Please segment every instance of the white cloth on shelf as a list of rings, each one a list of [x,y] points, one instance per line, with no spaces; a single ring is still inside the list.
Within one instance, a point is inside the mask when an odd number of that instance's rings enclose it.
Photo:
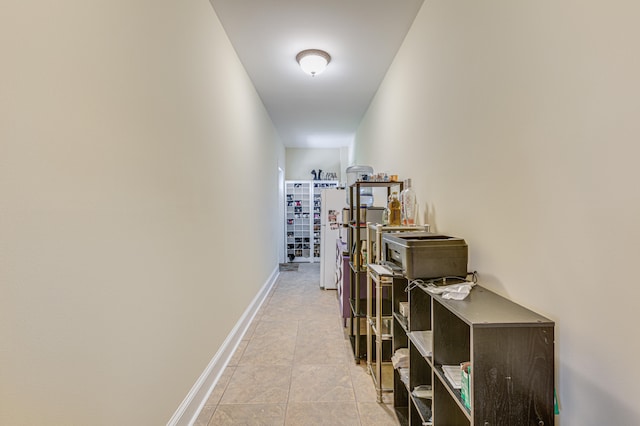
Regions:
[[[427,291],[433,294],[440,294],[444,299],[461,300],[465,299],[468,295],[475,284],[470,282],[466,282],[459,284],[454,284],[442,286],[428,285],[425,287],[426,291]]]

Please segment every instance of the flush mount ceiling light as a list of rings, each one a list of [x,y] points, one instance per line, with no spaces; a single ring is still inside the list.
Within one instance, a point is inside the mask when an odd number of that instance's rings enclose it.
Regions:
[[[297,54],[296,59],[303,71],[312,76],[319,74],[324,70],[329,63],[331,59],[330,55],[324,51],[316,49],[310,49],[301,51]]]

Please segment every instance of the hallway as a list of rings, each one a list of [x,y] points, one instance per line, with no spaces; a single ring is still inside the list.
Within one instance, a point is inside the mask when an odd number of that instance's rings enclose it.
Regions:
[[[395,425],[399,424],[394,413],[391,394],[385,395],[385,404],[377,403],[373,384],[364,364],[355,364],[350,347],[341,324],[335,291],[319,289],[319,263],[311,264],[299,264],[298,271],[281,271],[278,280],[251,325],[196,422],[196,426],[213,425]]]

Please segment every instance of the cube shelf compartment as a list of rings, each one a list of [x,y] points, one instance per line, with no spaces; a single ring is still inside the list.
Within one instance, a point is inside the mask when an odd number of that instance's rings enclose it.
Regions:
[[[290,262],[312,262],[319,261],[320,255],[321,208],[321,189],[337,187],[338,181],[285,181],[285,252]]]
[[[481,286],[475,286],[468,297],[462,301],[448,300],[428,292],[425,286],[418,285],[409,290],[409,318],[405,320],[398,311],[394,311],[394,350],[408,344],[410,357],[409,384],[403,383],[397,371],[394,377],[394,406],[407,417],[410,425],[459,425],[464,426],[506,424],[554,425],[553,391],[554,387],[554,322],[511,301]],[[458,366],[466,362],[471,362],[470,387],[470,408],[462,402],[461,391],[446,375],[443,366]],[[431,385],[433,393],[431,400],[414,397],[411,392],[417,385]],[[425,336],[431,335],[432,354],[425,353]]]

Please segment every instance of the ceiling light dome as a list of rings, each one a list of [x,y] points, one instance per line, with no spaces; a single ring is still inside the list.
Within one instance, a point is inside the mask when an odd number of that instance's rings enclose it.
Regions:
[[[301,51],[297,54],[296,59],[303,71],[312,76],[319,74],[324,70],[329,63],[331,59],[330,55],[324,51],[316,49],[310,49]]]

